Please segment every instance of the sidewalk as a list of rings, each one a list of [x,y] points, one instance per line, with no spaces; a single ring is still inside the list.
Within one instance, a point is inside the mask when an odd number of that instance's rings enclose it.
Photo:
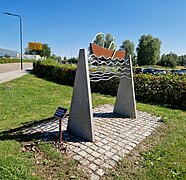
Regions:
[[[23,63],[23,68],[24,68],[23,70],[19,70],[20,68],[20,63],[9,63],[5,64],[0,64],[0,84],[14,79],[18,78],[31,72],[33,68],[32,67],[32,63]]]

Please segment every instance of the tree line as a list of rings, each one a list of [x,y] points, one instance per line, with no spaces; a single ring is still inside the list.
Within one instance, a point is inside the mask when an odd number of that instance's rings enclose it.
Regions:
[[[134,49],[134,44],[130,40],[126,40],[122,42],[121,49],[122,49],[126,50],[127,54],[131,54],[133,62],[133,65],[141,65],[139,66],[146,65],[156,65],[154,64],[160,65],[165,67],[169,67],[174,68],[177,66],[185,66],[186,64],[186,55],[183,55],[179,56],[176,54],[172,52],[171,52],[167,54],[162,54],[160,58],[160,56],[161,40],[160,42],[159,38],[156,38],[151,35],[142,35],[139,40],[139,43],[136,49],[136,53],[138,54],[135,54]]]
[[[137,47],[135,52],[135,47],[133,42],[129,40],[128,39],[123,41],[120,47],[121,50],[125,50],[126,52],[126,56],[127,56],[131,55],[132,59],[133,66],[140,65],[138,66],[149,65],[156,65],[154,64],[161,65],[161,66],[174,68],[177,66],[186,66],[186,55],[183,55],[179,56],[175,53],[171,52],[167,54],[162,54],[160,58],[160,54],[161,42],[158,37],[154,37],[151,35],[142,35],[139,40],[138,46]],[[34,55],[36,54],[42,56],[40,57],[45,57],[49,58],[50,57],[56,60],[61,61],[61,56],[57,56],[54,54],[51,55],[51,50],[48,44],[43,44],[43,49],[41,50],[33,50],[26,48],[25,50],[25,54],[30,54]],[[110,34],[106,34],[105,38],[101,35],[98,35],[94,41],[94,43],[95,43],[106,48],[115,49],[116,47],[115,42],[115,38]],[[66,57],[64,57],[64,60],[71,63],[75,63],[77,62],[77,58],[70,58],[68,61]]]
[[[151,35],[142,35],[139,40],[139,43],[136,49],[136,54],[135,52],[135,48],[134,43],[129,40],[124,40],[121,45],[120,48],[126,51],[126,56],[127,56],[131,55],[132,59],[133,65],[140,65],[138,66],[147,65],[156,65],[154,64],[160,65],[165,67],[169,67],[173,68],[177,66],[182,66],[186,65],[186,55],[183,55],[179,56],[172,52],[171,52],[167,54],[162,54],[161,58],[160,55],[161,42],[158,38],[154,37]],[[98,36],[93,42],[99,45],[105,44],[104,45],[105,49],[106,47],[107,49],[111,41],[112,41],[116,42],[112,35],[108,34],[107,34],[103,40],[103,36],[99,35]],[[109,48],[112,49],[112,47]]]

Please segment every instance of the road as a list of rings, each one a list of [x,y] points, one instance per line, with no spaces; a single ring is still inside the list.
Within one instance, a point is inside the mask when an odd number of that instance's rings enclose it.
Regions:
[[[21,64],[19,63],[7,63],[5,64],[0,64],[0,73],[8,72],[11,71],[20,70],[21,68]],[[23,63],[23,68],[24,70],[28,69],[32,69],[33,67],[33,63]]]
[[[21,66],[20,63],[7,63],[5,64],[0,64],[0,83],[3,83],[9,81],[13,79],[15,79],[29,73],[33,68],[33,63],[23,63],[23,70],[20,70]]]

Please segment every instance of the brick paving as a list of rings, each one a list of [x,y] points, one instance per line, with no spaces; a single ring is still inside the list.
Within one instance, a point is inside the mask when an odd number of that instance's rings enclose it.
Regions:
[[[115,166],[118,161],[129,153],[136,146],[154,131],[160,124],[160,117],[156,117],[144,112],[137,111],[137,118],[133,119],[125,118],[119,115],[113,113],[113,107],[109,105],[105,105],[97,108],[93,109],[94,116],[95,136],[95,142],[88,142],[84,139],[73,135],[66,131],[68,118],[67,116],[63,121],[63,125],[62,129],[63,133],[63,140],[65,143],[69,152],[71,153],[73,158],[79,162],[84,168],[84,170],[90,174],[91,179],[98,179],[103,176],[106,170]],[[45,140],[49,141],[52,137],[57,140],[58,138],[58,120],[53,120],[52,122],[46,123],[41,124],[35,127],[30,128],[25,130],[24,134],[31,134],[41,132]]]

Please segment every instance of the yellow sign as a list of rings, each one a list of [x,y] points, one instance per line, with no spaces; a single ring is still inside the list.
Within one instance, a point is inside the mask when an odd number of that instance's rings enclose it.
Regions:
[[[34,42],[29,42],[28,45],[29,50],[30,49],[37,50],[42,50],[42,43]]]

